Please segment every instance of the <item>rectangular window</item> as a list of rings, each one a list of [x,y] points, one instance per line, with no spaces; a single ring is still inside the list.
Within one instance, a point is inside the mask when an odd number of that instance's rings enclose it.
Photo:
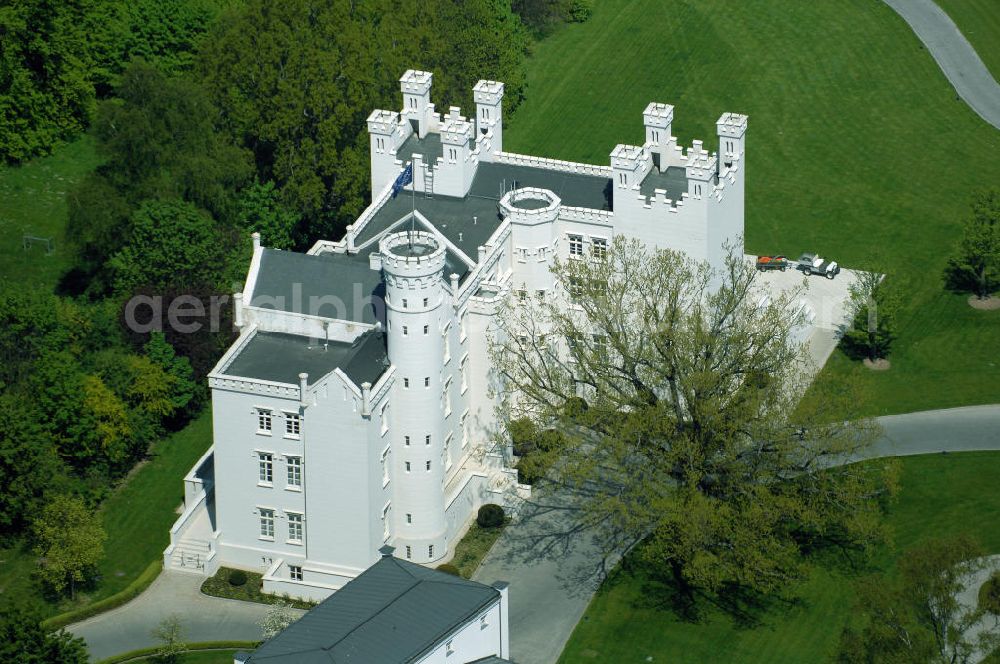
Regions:
[[[608,243],[607,239],[603,238],[592,238],[592,253],[594,257],[602,260],[607,257]]]
[[[290,565],[288,566],[289,574],[289,578],[293,581],[303,581],[303,571],[301,566]]]
[[[422,303],[423,307],[427,307],[429,303],[429,299],[427,298],[423,298]]]
[[[258,452],[259,472],[259,483],[270,484],[273,482],[273,457],[272,453]]]
[[[405,555],[407,559],[411,559],[412,557],[412,547],[408,545],[405,548]]]
[[[300,415],[296,413],[285,413],[285,433],[286,437],[299,437],[300,433]]]
[[[468,357],[464,357],[460,364],[461,386],[461,393],[464,394],[467,390],[469,385],[468,378]]]
[[[270,410],[262,409],[257,409],[256,413],[258,421],[258,433],[263,433],[270,434],[272,430],[272,413]]]
[[[295,456],[287,456],[287,485],[290,487],[302,487],[302,461],[301,457]]]
[[[584,252],[583,247],[583,236],[570,234],[568,235],[569,253],[570,257],[582,257]]]
[[[431,443],[431,437],[429,434],[425,436],[425,445],[429,446]]]
[[[575,302],[578,301],[584,292],[583,282],[580,278],[571,276],[569,279],[568,289],[571,301]]]
[[[536,297],[539,301],[543,301],[545,297],[545,291],[544,289],[540,289],[536,291]]]
[[[525,302],[527,299],[527,290],[523,289],[516,290],[516,295],[519,302]]]
[[[274,537],[274,509],[269,509],[259,508],[260,526],[260,538],[273,539]]]
[[[405,464],[405,472],[409,473],[411,470],[411,463],[408,461],[406,461]]]
[[[409,379],[408,377],[404,377],[403,382],[404,380],[404,389],[408,389],[409,387]]]
[[[301,543],[303,539],[303,515],[299,513],[287,513],[288,519],[288,541],[291,543]]]
[[[428,335],[429,333],[429,325],[424,325],[423,328],[423,333],[424,335]]]
[[[408,435],[404,436],[404,445],[408,447],[409,445],[410,447],[410,437],[411,436]]]
[[[425,463],[425,468],[428,473],[431,469],[431,461],[429,460],[428,459]]]
[[[407,336],[408,334],[408,328],[405,324],[403,327],[402,325],[402,334],[403,336]]]
[[[443,338],[443,363],[446,364],[450,361],[450,337],[446,328]]]
[[[383,478],[383,486],[387,485],[390,478],[389,471],[388,456],[391,448],[387,446],[381,455],[381,462]]]
[[[607,349],[607,336],[600,334],[595,334],[593,337],[594,353],[602,357],[606,355]]]
[[[383,405],[380,411],[381,427],[381,433],[383,434],[387,432],[389,428],[388,414],[389,404],[388,402]]]
[[[443,405],[444,413],[446,417],[451,413],[451,389],[452,380],[450,376],[445,382],[443,390]]]
[[[424,381],[425,388],[429,388],[430,384],[430,377],[426,377],[425,376]]]
[[[402,308],[406,309],[408,305],[408,300],[405,298],[403,298],[402,301]]]
[[[406,516],[406,521],[408,524],[412,524],[412,515],[411,513],[407,513]]]
[[[433,558],[434,552],[434,546],[429,544],[428,549],[428,557]]]

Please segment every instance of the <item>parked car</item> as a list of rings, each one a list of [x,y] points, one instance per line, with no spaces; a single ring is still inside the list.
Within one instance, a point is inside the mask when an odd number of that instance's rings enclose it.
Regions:
[[[834,261],[829,261],[813,253],[804,253],[799,259],[797,266],[798,269],[806,274],[815,274],[824,276],[829,279],[833,279],[840,271],[839,265]]]
[[[774,269],[785,271],[789,265],[788,259],[784,256],[757,256],[756,267],[758,271],[776,270]]]

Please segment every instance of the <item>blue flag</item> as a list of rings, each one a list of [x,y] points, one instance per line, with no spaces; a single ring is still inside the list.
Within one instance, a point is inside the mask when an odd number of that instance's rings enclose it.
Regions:
[[[392,197],[395,198],[398,193],[407,185],[411,183],[413,179],[413,171],[412,162],[406,166],[406,167],[395,180],[392,189]]]

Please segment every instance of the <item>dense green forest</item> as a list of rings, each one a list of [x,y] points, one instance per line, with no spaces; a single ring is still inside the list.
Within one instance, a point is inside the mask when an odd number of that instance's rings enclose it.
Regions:
[[[532,44],[566,22],[587,19],[590,0],[367,0],[287,0],[10,0],[0,5],[0,157],[10,168],[55,151],[85,132],[95,139],[100,165],[66,191],[71,264],[55,285],[6,277],[0,278],[0,536],[5,547],[32,551],[41,563],[35,573],[38,596],[4,600],[42,604],[42,615],[64,605],[78,582],[96,584],[94,557],[74,559],[68,545],[52,538],[51,520],[72,512],[82,524],[158,440],[184,427],[207,403],[205,376],[234,335],[228,318],[193,333],[124,324],[132,298],[193,296],[204,304],[239,287],[249,259],[248,233],[259,230],[268,246],[303,249],[318,238],[337,238],[370,200],[366,118],[371,109],[399,106],[398,76],[409,67],[434,71],[436,105],[472,107],[471,87],[480,77],[506,81],[505,111],[514,112],[526,94],[524,62]],[[28,634],[23,617],[7,612],[7,632]],[[40,649],[65,647],[30,634]]]

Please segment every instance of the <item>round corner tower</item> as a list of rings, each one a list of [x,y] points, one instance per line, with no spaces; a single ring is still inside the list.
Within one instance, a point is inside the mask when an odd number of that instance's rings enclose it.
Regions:
[[[445,248],[434,235],[421,231],[392,233],[380,240],[379,247],[386,288],[386,312],[389,358],[396,370],[392,416],[393,495],[394,545],[398,556],[420,563],[438,560],[447,554],[446,521],[444,498],[444,421],[442,389],[443,346],[441,331],[446,302],[443,274],[446,259]]]

